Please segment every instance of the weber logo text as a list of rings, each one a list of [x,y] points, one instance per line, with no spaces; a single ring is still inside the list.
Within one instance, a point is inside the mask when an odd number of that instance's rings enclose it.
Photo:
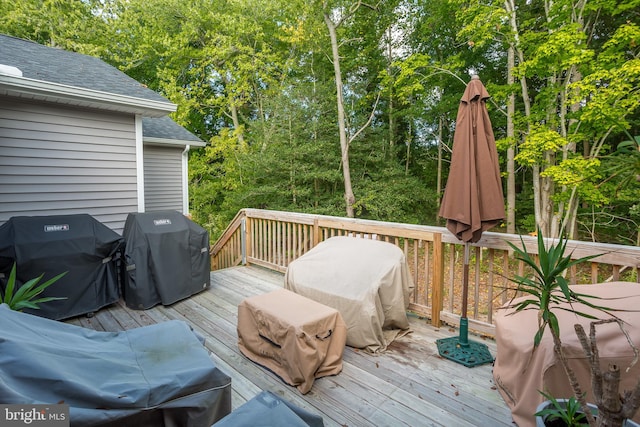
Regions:
[[[167,225],[171,225],[172,223],[170,219],[156,219],[153,221],[155,226]]]
[[[44,232],[48,232],[69,231],[70,228],[68,224],[60,224],[56,225],[45,225],[44,228]]]
[[[69,427],[69,406],[64,404],[49,405],[39,404],[0,404],[0,427],[26,426],[43,427]]]

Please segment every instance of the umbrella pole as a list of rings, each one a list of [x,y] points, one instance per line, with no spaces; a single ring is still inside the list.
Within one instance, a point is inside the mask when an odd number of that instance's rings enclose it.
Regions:
[[[460,323],[459,340],[460,346],[467,347],[469,346],[468,337],[468,320],[467,316],[468,308],[468,293],[469,271],[469,243],[465,241],[464,253],[463,276],[463,283],[462,306]]]
[[[436,342],[440,356],[461,364],[467,367],[472,367],[488,363],[492,363],[494,359],[485,344],[468,340],[468,320],[467,316],[468,306],[469,255],[469,243],[465,241],[465,247],[463,269],[463,289],[459,336],[435,340]]]

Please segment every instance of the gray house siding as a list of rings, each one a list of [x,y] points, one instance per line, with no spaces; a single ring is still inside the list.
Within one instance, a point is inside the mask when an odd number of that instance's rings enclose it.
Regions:
[[[145,207],[145,211],[175,210],[181,212],[183,211],[182,159],[182,155],[183,147],[170,147],[144,144]]]
[[[128,212],[138,212],[136,176],[136,150],[135,119],[134,115],[66,107],[52,104],[30,102],[0,96],[0,196],[0,225],[14,215],[43,215],[87,213],[117,232],[121,232]]]

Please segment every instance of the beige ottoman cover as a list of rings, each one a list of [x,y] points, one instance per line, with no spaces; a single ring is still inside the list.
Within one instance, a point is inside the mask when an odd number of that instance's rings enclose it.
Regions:
[[[298,388],[304,394],[310,390],[316,378],[340,373],[342,369],[342,356],[346,341],[347,330],[340,313],[334,309],[284,289],[280,289],[269,293],[248,298],[242,301],[238,307],[238,343],[240,351],[251,360],[273,371],[287,383]]]

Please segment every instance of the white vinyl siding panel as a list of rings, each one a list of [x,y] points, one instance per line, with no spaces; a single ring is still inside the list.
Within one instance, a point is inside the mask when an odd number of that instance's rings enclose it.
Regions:
[[[182,181],[182,154],[183,148],[179,147],[167,147],[155,145],[144,145],[144,152],[145,197],[145,212],[169,210],[183,211],[183,200],[182,196],[183,192]]]
[[[0,96],[0,225],[12,216],[25,215],[31,216],[87,213],[117,232],[121,232],[128,213],[137,211],[137,197],[135,151],[135,117],[131,115],[84,109],[77,109],[42,103],[33,103]]]

